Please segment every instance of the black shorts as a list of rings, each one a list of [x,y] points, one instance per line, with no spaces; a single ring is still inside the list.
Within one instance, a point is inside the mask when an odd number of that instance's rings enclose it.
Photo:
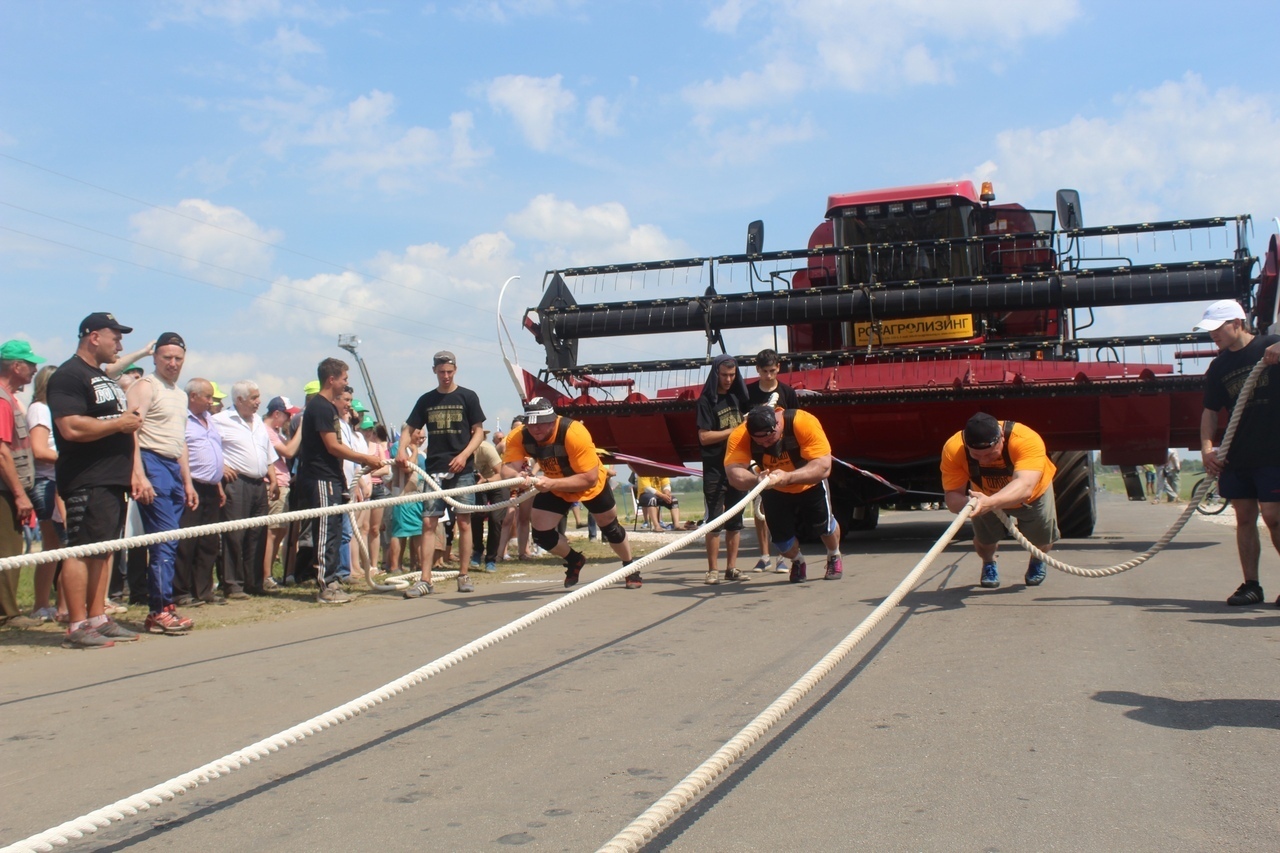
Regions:
[[[563,516],[567,516],[575,502],[565,500],[553,492],[543,492],[536,495],[533,500],[533,509],[549,511]],[[591,514],[600,514],[615,508],[616,502],[611,489],[605,488],[597,496],[581,502]]]
[[[76,490],[64,497],[66,512],[66,541],[68,546],[89,545],[121,538],[124,530],[126,515],[126,486],[92,486]]]
[[[726,507],[735,505],[745,497],[746,492],[733,488],[729,483],[726,472],[722,469],[704,466],[703,483],[703,490],[705,505],[705,520],[710,521],[724,513]],[[740,531],[743,527],[743,513],[740,511],[727,521],[722,529],[728,531]]]
[[[1227,468],[1222,471],[1218,485],[1218,493],[1225,499],[1252,499],[1261,503],[1280,501],[1280,467],[1256,467],[1252,468]]]
[[[768,520],[769,536],[775,546],[789,546],[800,530],[815,530],[821,534],[834,533],[835,523],[831,508],[827,482],[826,480],[800,493],[789,493],[771,489],[762,493],[763,511]]]
[[[655,507],[668,507],[675,508],[679,506],[678,498],[671,496],[669,503],[663,501],[656,492],[647,492],[640,495],[638,503],[642,508]]]

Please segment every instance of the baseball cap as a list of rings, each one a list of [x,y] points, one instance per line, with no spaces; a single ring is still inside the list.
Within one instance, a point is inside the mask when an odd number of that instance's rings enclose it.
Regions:
[[[216,382],[210,382],[213,390],[212,397],[216,400],[221,400],[226,398],[226,393],[222,391]]]
[[[47,359],[35,355],[29,342],[15,339],[6,342],[0,346],[0,360],[20,360],[34,365],[42,363]]]
[[[365,414],[358,427],[363,430],[371,429],[375,426],[376,422],[372,416],[368,414]]]
[[[319,393],[321,386],[319,380],[313,380],[305,384],[303,390],[305,396],[313,396]]]
[[[140,366],[135,363],[131,363],[121,372],[122,374],[127,373],[135,372],[141,375],[145,374],[145,370]]]
[[[130,334],[134,328],[120,324],[111,313],[103,312],[95,312],[84,318],[79,327],[79,337],[83,337],[93,332],[103,329],[113,329],[123,334]]]
[[[762,434],[766,432],[771,432],[776,428],[777,420],[774,408],[766,405],[760,405],[752,408],[748,413],[746,419],[747,430],[749,434]]]
[[[185,352],[186,348],[185,342],[181,336],[175,332],[163,332],[157,339],[155,345],[156,349],[163,346],[170,345],[175,345],[181,347]]]
[[[297,414],[301,409],[292,405],[288,397],[282,396],[275,396],[268,402],[266,410],[268,414],[278,411],[284,412],[290,415]]]
[[[351,406],[352,410],[359,413],[365,413],[369,411],[367,407],[362,402],[357,399],[353,399]]]
[[[444,364],[456,365],[456,359],[454,354],[449,351],[439,351],[433,355],[433,366],[438,366]]]
[[[524,410],[526,421],[530,425],[553,422],[557,416],[550,401],[543,397],[533,397],[524,404]]]
[[[999,441],[1001,430],[997,419],[986,413],[978,412],[969,419],[964,428],[963,439],[965,445],[974,449],[984,449],[992,447]]]
[[[1206,309],[1200,322],[1193,327],[1193,331],[1212,331],[1217,329],[1226,322],[1233,319],[1246,320],[1245,311],[1237,301],[1228,299],[1214,302]]]

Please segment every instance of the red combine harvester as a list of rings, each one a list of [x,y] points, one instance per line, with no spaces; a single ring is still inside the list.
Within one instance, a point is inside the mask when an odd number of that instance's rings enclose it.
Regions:
[[[600,447],[671,465],[700,459],[694,408],[713,350],[725,351],[723,331],[756,328],[761,339],[785,329],[782,380],[802,390],[800,405],[821,420],[839,460],[832,473],[834,508],[845,532],[874,529],[880,506],[940,500],[939,456],[943,443],[977,410],[1026,423],[1042,434],[1059,467],[1055,485],[1063,536],[1090,536],[1096,516],[1092,450],[1099,450],[1102,464],[1130,466],[1163,461],[1168,447],[1197,448],[1203,379],[1169,363],[1147,363],[1146,352],[1173,350],[1173,361],[1214,355],[1206,335],[1162,332],[1097,338],[1079,336],[1094,322],[1093,308],[1239,299],[1264,329],[1275,320],[1274,256],[1256,282],[1245,236],[1251,217],[1241,216],[1085,228],[1078,193],[1059,191],[1056,213],[994,202],[990,186],[963,181],[830,196],[825,217],[802,251],[762,252],[763,223],[750,224],[746,254],[553,270],[546,273],[542,300],[525,314],[524,325],[545,349],[546,367],[536,376],[519,370],[525,396],[547,396],[561,413],[585,422]],[[699,344],[690,357],[584,364],[578,358],[580,340],[608,338],[611,355],[631,336],[693,332]],[[588,304],[584,294],[681,287],[684,295]],[[1139,266],[1121,253],[1131,249],[1179,258]],[[1181,260],[1195,246],[1227,257]],[[661,388],[654,384],[670,377],[686,379]],[[749,367],[754,352],[737,357]]]

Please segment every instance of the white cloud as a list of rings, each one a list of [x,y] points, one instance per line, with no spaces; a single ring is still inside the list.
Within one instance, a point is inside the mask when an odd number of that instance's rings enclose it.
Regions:
[[[550,266],[581,265],[608,261],[619,262],[681,256],[688,253],[684,244],[667,236],[656,226],[647,224],[633,225],[624,206],[616,202],[608,202],[583,208],[548,193],[536,197],[522,210],[508,217],[508,225],[516,234],[534,239],[544,244],[544,249],[538,256]]]
[[[734,166],[758,162],[775,149],[813,139],[818,132],[811,117],[805,116],[793,121],[779,123],[763,118],[754,119],[744,125],[725,127],[718,127],[703,116],[695,120],[695,126],[700,127],[703,133],[703,143],[706,148],[705,158],[714,166]]]
[[[279,26],[273,38],[264,44],[264,49],[271,54],[284,58],[288,58],[306,54],[320,54],[324,52],[317,43],[303,35],[296,27]]]
[[[611,102],[603,96],[595,96],[588,102],[586,110],[586,121],[588,126],[598,134],[606,136],[614,136],[619,132],[618,123],[620,112],[620,106],[615,102]]]
[[[683,96],[699,110],[744,109],[781,99],[803,89],[833,88],[862,92],[904,85],[928,85],[954,81],[956,63],[992,63],[994,57],[1019,49],[1026,40],[1056,34],[1080,14],[1078,0],[1043,0],[1032,5],[1001,0],[973,0],[963,3],[939,3],[934,0],[799,0],[759,5],[729,0],[714,9],[704,23],[711,31],[736,33],[748,9],[760,8],[769,24],[751,54],[791,59],[771,59],[760,67],[687,87]]]
[[[231,271],[258,277],[267,275],[273,262],[274,251],[270,244],[280,241],[283,235],[278,231],[263,228],[237,208],[216,205],[206,199],[185,199],[168,209],[149,208],[132,216],[130,220],[133,239],[183,257],[177,262],[181,269],[190,272],[199,271],[199,278],[231,286],[243,286],[246,278]],[[174,262],[170,255],[158,263],[168,268]]]
[[[1280,149],[1273,143],[1280,133],[1280,117],[1268,99],[1233,88],[1209,89],[1197,75],[1187,74],[1181,79],[1116,98],[1113,117],[1077,116],[1057,127],[1009,129],[995,137],[996,156],[972,170],[974,179],[995,181],[1002,199],[1024,201],[1049,196],[1058,186],[1080,189],[1087,224],[1247,213],[1270,216],[1280,192]]]
[[[309,0],[167,0],[160,4],[152,26],[161,26],[167,22],[194,24],[209,21],[239,26],[258,20],[269,19],[305,20],[329,25],[337,23],[349,17],[349,13],[340,7],[334,7]]]
[[[543,78],[520,75],[507,75],[493,79],[486,88],[487,99],[494,108],[509,115],[517,124],[530,147],[538,151],[547,151],[559,135],[557,125],[561,116],[573,110],[577,101],[573,93],[563,88],[561,75]]]
[[[473,165],[488,156],[489,151],[475,147],[470,140],[472,118],[468,112],[452,114],[447,134],[421,126],[403,127],[394,120],[398,102],[394,95],[376,89],[356,98],[340,109],[320,110],[316,106],[326,98],[327,92],[302,87],[293,100],[263,99],[251,105],[255,119],[248,127],[266,135],[263,147],[268,153],[283,159],[292,148],[316,148],[324,152],[317,166],[326,173],[343,175],[349,185],[359,185],[370,179],[383,191],[392,192],[416,186],[423,176],[451,176],[452,170]]]
[[[552,15],[575,8],[582,5],[582,0],[464,0],[455,7],[455,14],[462,19],[487,21],[502,24],[507,24],[519,19]]]

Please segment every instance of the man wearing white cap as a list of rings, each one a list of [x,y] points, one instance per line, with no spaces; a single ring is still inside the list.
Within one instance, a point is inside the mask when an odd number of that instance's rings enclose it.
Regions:
[[[1240,606],[1260,603],[1265,599],[1259,580],[1260,539],[1257,528],[1259,512],[1268,528],[1273,546],[1280,552],[1280,447],[1271,436],[1280,420],[1280,373],[1271,368],[1261,376],[1242,415],[1227,459],[1220,459],[1212,443],[1219,427],[1221,410],[1233,410],[1245,380],[1259,360],[1273,366],[1280,362],[1280,335],[1254,336],[1248,329],[1244,309],[1234,300],[1221,300],[1210,305],[1194,330],[1207,331],[1220,352],[1206,370],[1204,401],[1200,433],[1202,455],[1206,472],[1219,477],[1218,493],[1230,501],[1237,518],[1236,542],[1245,582],[1227,600],[1227,605]]]

